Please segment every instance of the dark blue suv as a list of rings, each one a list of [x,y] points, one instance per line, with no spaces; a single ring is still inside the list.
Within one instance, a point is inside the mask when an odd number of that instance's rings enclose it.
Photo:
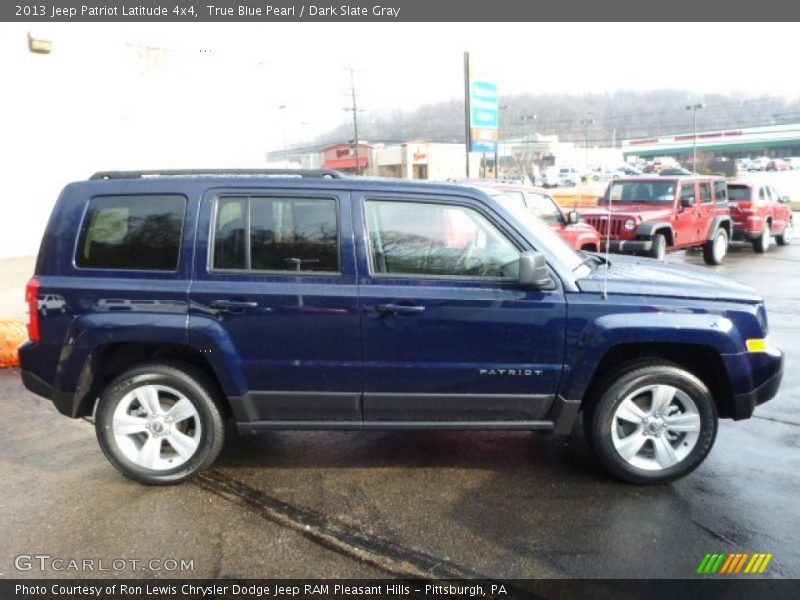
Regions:
[[[241,434],[281,429],[483,429],[570,432],[580,411],[590,444],[602,464],[617,477],[637,483],[664,483],[689,473],[703,461],[715,441],[718,418],[744,419],[778,392],[783,355],[768,343],[765,304],[754,290],[705,270],[640,258],[577,253],[503,191],[475,186],[340,177],[336,172],[102,172],[64,188],[50,218],[27,295],[30,311],[29,340],[19,351],[26,388],[52,400],[60,413],[73,418],[93,415],[100,446],[110,461],[125,475],[146,483],[177,483],[211,466],[222,445],[226,419],[234,420]],[[57,308],[42,298],[59,298]]]

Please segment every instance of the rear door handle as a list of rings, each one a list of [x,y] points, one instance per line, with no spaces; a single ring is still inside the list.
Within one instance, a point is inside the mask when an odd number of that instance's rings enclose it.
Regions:
[[[218,299],[210,302],[210,306],[215,309],[226,311],[235,310],[241,310],[258,307],[258,303],[253,301],[236,300],[228,299]]]
[[[381,314],[410,315],[420,314],[424,312],[425,308],[424,306],[404,304],[397,304],[392,303],[386,304],[375,305],[375,311]]]

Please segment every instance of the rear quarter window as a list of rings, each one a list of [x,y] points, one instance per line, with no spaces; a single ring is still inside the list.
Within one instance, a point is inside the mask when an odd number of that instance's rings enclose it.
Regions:
[[[178,267],[181,240],[187,199],[181,195],[123,195],[119,196],[98,196],[91,199],[82,225],[76,252],[75,264],[81,268],[173,271]]]

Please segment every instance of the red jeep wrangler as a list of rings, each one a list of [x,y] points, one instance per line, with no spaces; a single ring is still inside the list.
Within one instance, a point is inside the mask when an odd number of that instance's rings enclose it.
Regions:
[[[600,250],[600,237],[597,230],[589,224],[580,221],[580,217],[577,211],[569,211],[566,215],[556,201],[544,190],[537,187],[484,180],[478,181],[465,179],[464,183],[484,188],[488,187],[499,191],[508,196],[519,200],[521,206],[543,220],[574,249],[595,252]]]
[[[750,241],[756,252],[763,253],[768,250],[773,234],[779,246],[790,244],[793,229],[792,214],[788,196],[781,197],[772,185],[760,183],[737,181],[727,183],[732,218],[734,224],[733,239]]]
[[[654,176],[621,178],[610,183],[597,209],[590,209],[582,213],[587,222],[597,229],[604,241],[608,236],[610,252],[645,254],[661,260],[668,250],[702,248],[705,262],[712,265],[720,265],[726,253],[732,230],[725,179],[717,177]]]

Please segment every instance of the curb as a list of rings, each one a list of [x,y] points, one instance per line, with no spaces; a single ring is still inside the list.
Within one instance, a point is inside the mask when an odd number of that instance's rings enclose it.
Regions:
[[[28,336],[25,321],[21,319],[0,319],[0,368],[19,366],[18,347],[26,341]]]

